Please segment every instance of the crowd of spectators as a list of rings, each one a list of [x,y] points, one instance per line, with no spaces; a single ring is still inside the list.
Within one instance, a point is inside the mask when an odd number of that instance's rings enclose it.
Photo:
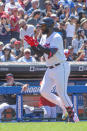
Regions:
[[[31,48],[26,42],[24,39],[24,35],[34,36],[39,42],[42,35],[40,30],[39,21],[45,16],[53,18],[55,23],[54,26],[54,30],[60,34],[62,36],[64,45],[64,52],[66,56],[67,61],[87,61],[87,0],[0,0],[0,61],[2,62],[6,62],[10,61],[15,62],[28,62],[43,61],[43,58],[39,59]]]

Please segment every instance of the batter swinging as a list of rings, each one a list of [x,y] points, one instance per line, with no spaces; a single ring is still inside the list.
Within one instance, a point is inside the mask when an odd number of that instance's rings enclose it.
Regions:
[[[28,44],[30,44],[33,50],[40,56],[40,55],[45,57],[47,67],[48,67],[43,78],[42,84],[40,90],[41,95],[53,103],[60,106],[61,107],[63,111],[63,112],[64,117],[67,111],[69,116],[68,121],[71,122],[75,122],[79,121],[79,120],[76,114],[74,116],[73,105],[67,93],[67,87],[68,79],[70,72],[70,67],[68,63],[67,61],[66,63],[66,59],[64,54],[63,41],[61,37],[58,33],[53,31],[54,22],[52,18],[48,17],[44,17],[40,22],[41,29],[43,34],[41,39],[40,44],[28,36],[25,36],[25,40],[26,40]],[[52,93],[51,92],[53,86],[55,86],[56,84],[56,89],[58,96]]]

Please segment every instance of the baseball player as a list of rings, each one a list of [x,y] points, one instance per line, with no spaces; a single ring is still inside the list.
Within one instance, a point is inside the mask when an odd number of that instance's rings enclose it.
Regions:
[[[33,50],[40,56],[40,55],[45,57],[46,65],[48,67],[43,78],[42,84],[40,90],[41,95],[53,103],[60,106],[61,107],[63,111],[63,115],[65,116],[67,111],[68,113],[68,121],[72,122],[76,122],[79,121],[79,120],[76,114],[74,116],[73,105],[67,93],[67,87],[68,79],[70,72],[70,67],[68,63],[67,64],[65,56],[64,54],[63,41],[60,35],[56,32],[55,33],[53,29],[54,25],[54,22],[52,18],[48,17],[44,17],[40,22],[41,29],[43,34],[41,39],[40,41],[40,45],[36,40],[32,40],[34,39],[28,36],[25,36],[25,40],[26,40],[28,44],[30,44]],[[53,86],[55,86],[56,84],[56,89],[58,96],[52,93],[51,91]]]

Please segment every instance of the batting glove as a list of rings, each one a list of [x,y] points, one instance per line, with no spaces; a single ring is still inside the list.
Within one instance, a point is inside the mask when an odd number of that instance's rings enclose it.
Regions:
[[[32,39],[34,38],[27,35],[26,36],[25,34],[24,39],[31,47],[33,46],[37,47],[39,43],[38,43],[37,39]]]

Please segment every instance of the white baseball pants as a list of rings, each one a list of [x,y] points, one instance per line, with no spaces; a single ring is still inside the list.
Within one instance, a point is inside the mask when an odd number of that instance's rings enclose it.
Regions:
[[[50,69],[48,68],[46,72],[45,73],[44,77],[43,78],[42,84],[40,90],[41,95],[50,101],[61,107],[61,103],[64,103],[65,107],[71,106],[71,107],[73,106],[71,101],[67,93],[67,87],[68,79],[70,72],[70,64],[69,66],[68,62],[64,62],[66,63],[62,63],[54,68]],[[58,96],[52,93],[51,92],[53,86],[56,86],[56,89]]]

